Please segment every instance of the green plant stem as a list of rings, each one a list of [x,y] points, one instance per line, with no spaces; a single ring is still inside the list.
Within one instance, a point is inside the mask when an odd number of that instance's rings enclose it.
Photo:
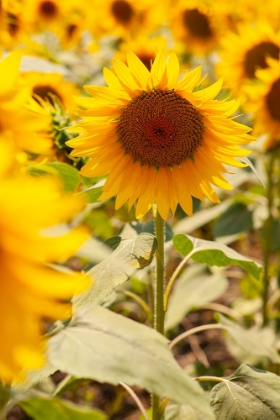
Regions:
[[[265,222],[264,227],[264,235],[262,243],[263,251],[263,273],[262,296],[262,308],[263,322],[263,326],[267,325],[269,317],[268,314],[268,305],[267,307],[269,284],[269,259],[271,251],[271,246],[273,223],[272,209],[273,207],[273,178],[274,160],[274,155],[275,154],[271,153],[266,167],[267,177],[267,206],[268,216]]]
[[[200,382],[206,381],[215,382],[230,382],[230,381],[224,378],[217,377],[211,376],[204,376],[200,377],[196,377],[192,378],[194,380]]]
[[[165,278],[164,251],[164,238],[165,236],[164,221],[157,210],[156,204],[155,206],[154,204],[153,211],[155,227],[155,235],[157,240],[158,246],[156,254],[156,269],[155,276],[154,305],[153,328],[160,333],[164,335],[164,300]],[[163,417],[160,409],[160,398],[156,395],[152,393],[152,420],[159,420]]]

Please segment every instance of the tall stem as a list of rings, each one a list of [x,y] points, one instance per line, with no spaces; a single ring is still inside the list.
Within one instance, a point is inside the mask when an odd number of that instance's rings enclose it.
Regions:
[[[262,297],[262,306],[263,322],[263,326],[267,325],[268,319],[268,312],[267,307],[269,284],[269,259],[271,250],[271,246],[273,223],[272,209],[273,205],[273,179],[274,159],[274,155],[275,154],[271,153],[267,166],[267,204],[268,216],[265,222],[264,227],[263,250],[263,274]]]
[[[154,318],[153,328],[160,333],[164,335],[164,302],[165,280],[165,274],[164,251],[164,240],[165,234],[164,225],[164,221],[157,210],[156,205],[154,205],[153,211],[155,227],[155,234],[158,244],[156,255],[156,268],[155,279],[154,302],[154,313],[153,320]],[[160,398],[156,395],[152,393],[152,420],[160,420],[161,416],[160,403]]]

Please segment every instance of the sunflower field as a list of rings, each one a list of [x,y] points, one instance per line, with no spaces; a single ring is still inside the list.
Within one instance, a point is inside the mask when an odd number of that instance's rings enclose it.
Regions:
[[[257,1],[159,0],[0,0],[0,281],[0,420],[280,420],[280,0]]]

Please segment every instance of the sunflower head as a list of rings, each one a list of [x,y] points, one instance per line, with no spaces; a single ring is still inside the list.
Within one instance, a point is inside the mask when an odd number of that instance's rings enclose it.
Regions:
[[[141,33],[150,33],[156,29],[164,19],[164,8],[155,0],[142,0],[140,3],[132,0],[97,0],[97,7],[92,11],[92,15],[89,15],[88,26],[94,30],[94,36],[114,35],[123,39],[129,39],[137,36]]]
[[[246,108],[247,112],[252,112],[254,123],[254,133],[257,135],[266,135],[267,138],[263,146],[264,150],[272,149],[279,145],[280,141],[280,110],[279,106],[280,100],[280,61],[269,58],[267,60],[267,68],[256,70],[256,77],[258,82],[247,86],[246,93],[248,97]]]
[[[41,0],[38,4],[38,10],[37,8],[38,16],[43,20],[50,21],[56,19],[59,15],[59,7],[56,1],[50,0]]]
[[[251,141],[248,127],[239,124],[229,117],[239,106],[234,100],[221,102],[214,99],[221,89],[221,81],[203,90],[195,89],[201,80],[201,67],[196,68],[179,79],[179,64],[176,54],[162,49],[156,56],[150,72],[137,56],[129,51],[127,57],[127,67],[121,60],[113,60],[114,70],[104,69],[104,76],[109,87],[85,87],[94,98],[81,98],[77,101],[86,110],[80,110],[79,115],[85,118],[73,130],[80,132],[80,136],[66,143],[74,149],[72,156],[86,156],[91,158],[81,170],[82,175],[93,177],[108,174],[101,200],[117,195],[116,208],[128,202],[129,209],[136,202],[136,217],[141,218],[156,201],[158,209],[163,218],[167,219],[169,208],[174,214],[178,202],[188,215],[192,213],[192,196],[205,202],[205,197],[214,203],[219,201],[212,184],[227,189],[231,188],[221,172],[228,172],[223,165],[244,166],[235,158],[247,155],[249,152],[238,147]]]
[[[256,72],[260,69],[264,69],[268,67],[267,58],[279,59],[280,49],[280,34],[275,32],[267,22],[259,21],[253,26],[247,23],[239,26],[238,33],[229,33],[222,42],[222,49],[220,53],[221,60],[217,67],[217,71],[224,79],[235,94],[244,94],[244,86],[252,81],[256,79]]]
[[[183,42],[187,51],[194,54],[202,55],[211,51],[216,47],[220,36],[221,28],[224,24],[224,16],[219,12],[219,8],[216,6],[209,5],[209,2],[193,0],[186,2],[182,0],[178,2],[176,6],[171,9],[170,18],[170,27],[174,38],[181,42]]]

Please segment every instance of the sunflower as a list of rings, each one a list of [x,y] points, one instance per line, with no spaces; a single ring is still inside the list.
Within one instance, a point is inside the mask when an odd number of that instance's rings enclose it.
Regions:
[[[53,146],[52,140],[48,132],[50,128],[51,118],[49,114],[38,105],[34,104],[33,112],[26,107],[32,102],[29,85],[23,85],[19,77],[19,70],[21,59],[21,54],[17,52],[13,52],[6,58],[0,62],[0,135],[5,137],[9,141],[14,143],[18,153],[27,152],[37,154],[48,154]]]
[[[203,55],[212,51],[217,46],[218,42],[221,23],[219,8],[214,8],[204,1],[192,0],[187,2],[180,0],[176,6],[171,8],[170,17],[170,29],[175,40],[183,42],[185,49],[188,53],[194,53],[198,55]]]
[[[141,32],[151,32],[161,24],[164,18],[164,9],[160,6],[156,0],[144,0],[140,2],[136,2],[132,0],[97,0],[96,6],[89,16],[88,26],[90,30],[91,22],[95,22],[93,26],[94,36],[114,35],[118,37],[127,39],[127,38],[136,36]]]
[[[21,8],[19,2],[15,0],[6,2],[2,1],[0,5],[0,35],[1,43],[6,49],[10,50],[16,45],[26,42],[28,40],[27,33],[27,28],[24,21],[21,16]]]
[[[244,96],[243,88],[245,84],[255,79],[257,70],[268,66],[266,58],[271,57],[277,59],[280,53],[280,32],[277,34],[267,22],[259,22],[254,25],[248,24],[240,26],[238,34],[234,33],[229,33],[225,38],[221,44],[222,48],[220,55],[221,60],[217,66],[217,73],[223,77],[225,82],[231,89],[235,95],[238,94]]]
[[[22,4],[22,15],[24,20],[28,25],[29,29],[29,33],[34,33],[39,32],[45,30],[49,30],[55,32],[53,33],[59,32],[68,10],[69,5],[68,4],[71,0],[64,2],[57,0],[25,0]]]
[[[63,75],[58,73],[44,73],[32,71],[27,71],[22,73],[22,77],[24,84],[30,86],[32,95],[35,100],[39,97],[45,101],[49,101],[53,106],[56,97],[63,108],[73,114],[75,103],[73,99],[73,95],[78,95],[80,92],[74,83],[64,80]]]
[[[109,87],[86,86],[87,91],[95,98],[80,98],[78,102],[85,109],[78,112],[84,118],[73,130],[80,132],[80,136],[68,142],[69,146],[74,148],[73,156],[87,156],[91,158],[81,170],[82,175],[92,177],[108,174],[101,200],[117,195],[116,208],[120,207],[127,201],[130,209],[137,200],[136,217],[140,218],[146,214],[155,201],[162,218],[167,219],[170,208],[174,214],[178,202],[187,214],[192,215],[192,196],[204,201],[205,197],[214,202],[219,202],[218,196],[214,191],[211,184],[227,189],[232,189],[221,172],[227,172],[223,164],[240,167],[244,166],[235,158],[249,154],[248,150],[241,149],[238,145],[248,143],[251,139],[248,128],[228,118],[237,108],[236,101],[222,102],[214,100],[222,85],[221,81],[203,90],[195,90],[201,78],[201,67],[188,72],[179,82],[179,64],[176,54],[172,51],[168,58],[166,50],[161,50],[157,55],[150,72],[134,53],[129,52],[127,56],[128,67],[120,60],[113,61],[114,71],[104,68],[104,77]]]
[[[268,67],[265,69],[256,70],[256,74],[257,80],[261,82],[259,84],[254,83],[247,87],[248,101],[246,110],[253,112],[254,126],[254,135],[267,135],[267,139],[263,145],[263,149],[266,150],[272,149],[280,144],[280,106],[279,108],[280,100],[280,61],[269,58],[268,57],[267,62]]]
[[[6,178],[2,176],[0,183],[0,257],[1,269],[0,292],[0,322],[3,345],[0,350],[0,380],[9,383],[19,374],[22,369],[35,369],[41,367],[44,361],[45,342],[43,337],[44,331],[44,320],[67,319],[71,314],[71,307],[69,301],[75,292],[81,292],[87,284],[86,277],[80,273],[68,274],[53,269],[46,264],[61,261],[73,255],[88,237],[88,233],[83,227],[78,227],[66,234],[52,236],[48,233],[42,234],[44,229],[66,222],[82,209],[82,203],[77,199],[61,193],[60,189],[53,179],[44,178],[40,179],[25,177]]]

